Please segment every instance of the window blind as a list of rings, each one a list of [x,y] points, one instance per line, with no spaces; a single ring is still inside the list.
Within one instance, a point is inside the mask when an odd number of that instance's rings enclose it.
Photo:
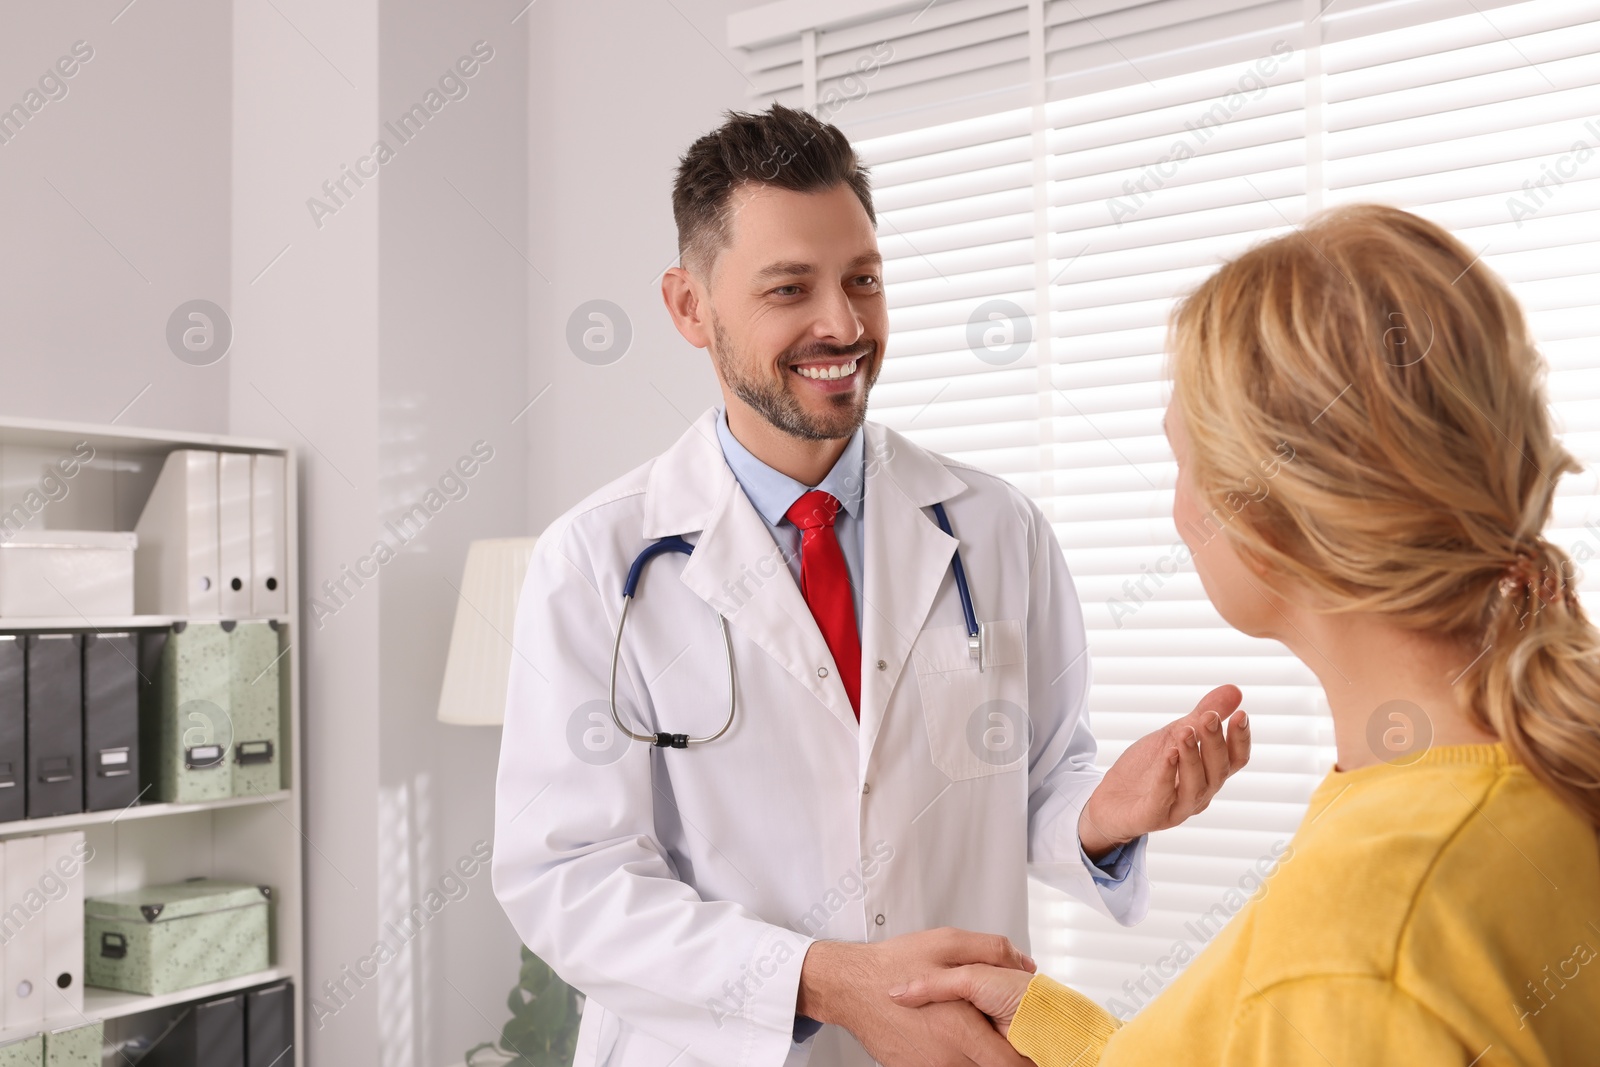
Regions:
[[[1170,983],[1273,867],[1335,755],[1325,700],[1311,673],[1278,645],[1237,634],[1211,609],[1169,517],[1176,470],[1163,435],[1165,322],[1173,302],[1228,258],[1337,202],[1377,200],[1414,210],[1452,229],[1514,287],[1550,364],[1549,391],[1569,449],[1587,464],[1600,453],[1600,62],[1600,10],[1562,0],[1344,0],[1324,8],[1314,0],[1043,0],[1005,4],[947,0],[806,25],[749,53],[772,74],[765,88],[842,126],[872,169],[892,328],[887,361],[872,398],[871,415],[921,444],[1005,476],[1037,501],[1054,526],[1082,599],[1094,668],[1089,707],[1102,765],[1225,680],[1242,686],[1253,723],[1254,759],[1199,817],[1151,839],[1152,910],[1144,924],[1124,930],[1048,886],[1031,886],[1033,951],[1044,969],[1127,1018]],[[1600,486],[1591,470],[1562,481],[1551,536],[1582,562],[1600,555]],[[849,101],[823,100],[834,58],[878,50],[884,60]],[[792,71],[772,63],[791,47]]]
[[[1589,577],[1580,588],[1595,589],[1600,557],[1600,404],[1600,238],[1600,6],[1538,0],[1456,15],[1434,3],[1439,19],[1386,30],[1382,8],[1358,7],[1327,18],[1326,170],[1330,203],[1378,199],[1412,210],[1447,227],[1513,287],[1548,363],[1548,394],[1567,447],[1589,469],[1561,480],[1548,537],[1566,549]]]

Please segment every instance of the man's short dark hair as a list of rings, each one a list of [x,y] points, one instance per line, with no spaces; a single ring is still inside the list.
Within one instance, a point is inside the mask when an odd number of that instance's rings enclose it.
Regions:
[[[847,138],[838,128],[800,110],[775,104],[761,113],[728,112],[722,126],[696,140],[681,158],[672,196],[681,264],[693,271],[707,270],[718,252],[731,240],[728,205],[735,190],[744,185],[765,185],[800,192],[821,192],[844,183],[854,192],[875,227],[876,222],[867,167],[860,162]]]

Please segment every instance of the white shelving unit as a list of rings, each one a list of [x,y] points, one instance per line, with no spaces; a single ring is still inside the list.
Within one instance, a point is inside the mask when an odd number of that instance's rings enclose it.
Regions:
[[[276,792],[197,803],[139,803],[125,809],[0,822],[0,840],[63,830],[82,830],[93,855],[83,869],[85,897],[203,876],[272,886],[269,970],[166,995],[151,996],[85,987],[83,1017],[47,1019],[46,1029],[104,1020],[109,1048],[119,1042],[118,1019],[284,979],[293,980],[295,1061],[304,1065],[304,907],[299,643],[298,474],[294,449],[276,442],[238,437],[0,417],[0,522],[15,530],[19,517],[56,529],[133,530],[167,454],[182,447],[286,456],[287,614],[272,616],[286,632],[287,652],[280,661],[285,787]],[[191,616],[135,615],[114,617],[0,618],[0,633],[60,630],[109,632],[162,628],[178,620],[205,621]],[[94,449],[94,458],[64,484],[65,492],[36,512],[27,505],[27,493],[38,490],[46,467],[72,454],[82,441]],[[0,1029],[0,1042],[34,1031]]]
[[[123,810],[110,810],[0,822],[0,840],[12,837],[29,836],[42,833],[81,829],[108,824],[164,816],[217,811],[229,808],[263,803],[282,804],[293,798],[293,790],[284,789],[272,793],[192,803],[142,803]]]

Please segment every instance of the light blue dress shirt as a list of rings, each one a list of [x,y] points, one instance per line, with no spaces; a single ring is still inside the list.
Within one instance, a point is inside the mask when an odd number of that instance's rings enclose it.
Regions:
[[[733,436],[728,426],[725,410],[720,409],[716,429],[725,459],[746,495],[762,519],[785,558],[789,570],[798,586],[801,574],[801,531],[784,516],[791,506],[812,487],[828,493],[840,501],[841,507],[835,518],[834,529],[843,554],[852,591],[859,635],[862,619],[861,581],[863,572],[864,430],[858,426],[840,457],[818,486],[808,487],[759,460]]]

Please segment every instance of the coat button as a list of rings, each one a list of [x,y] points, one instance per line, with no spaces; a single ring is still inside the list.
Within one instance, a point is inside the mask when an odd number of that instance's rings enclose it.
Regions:
[[[876,915],[875,920],[876,925],[880,926],[884,925],[886,920],[884,914],[880,913]]]
[[[876,661],[877,670],[881,671],[885,671],[887,666],[886,661],[880,659]]]
[[[818,667],[817,672],[819,678],[826,678],[828,674],[828,671],[826,667]]]

